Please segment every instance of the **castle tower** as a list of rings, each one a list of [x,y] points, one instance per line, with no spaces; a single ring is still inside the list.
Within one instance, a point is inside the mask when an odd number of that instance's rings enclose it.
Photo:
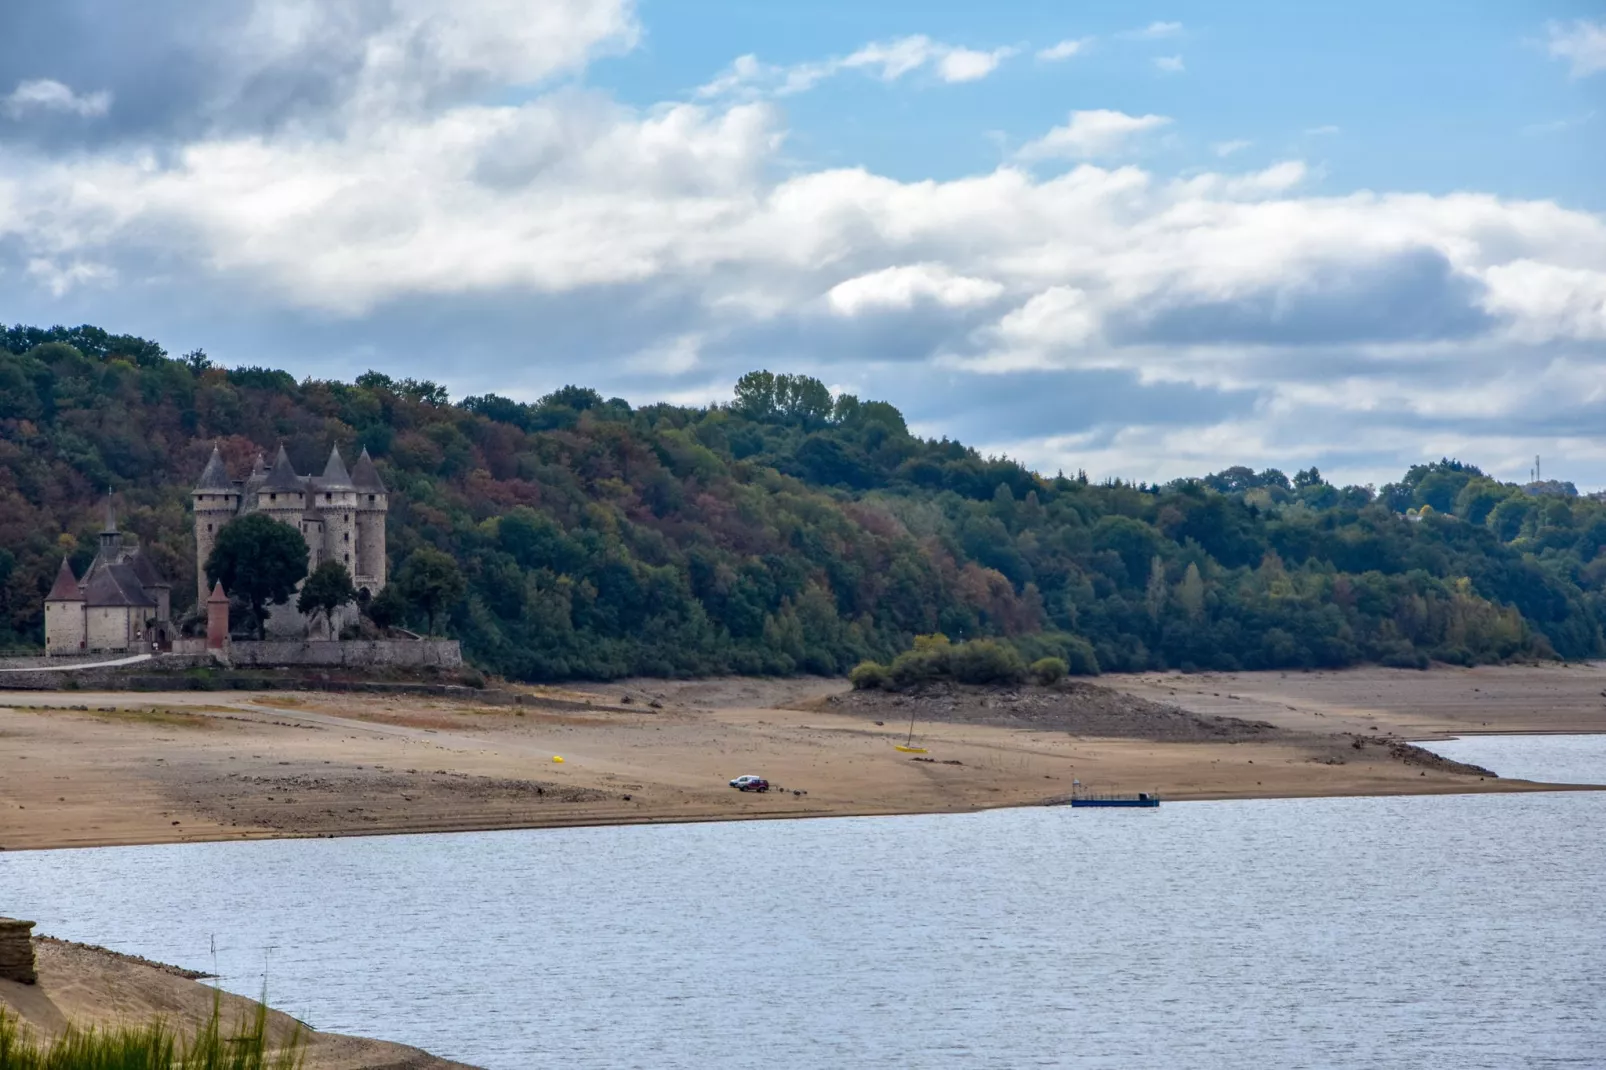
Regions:
[[[207,648],[213,650],[221,650],[227,646],[229,637],[229,616],[230,604],[220,581],[215,586],[205,603],[207,614]]]
[[[325,517],[315,506],[309,505],[302,514],[299,524],[299,528],[308,546],[308,570],[309,574],[327,559],[325,544]]]
[[[377,595],[387,582],[386,531],[386,518],[388,510],[388,493],[368,452],[365,447],[350,475],[354,493],[356,531],[353,536],[357,547],[354,557],[353,580],[359,591],[367,590],[370,596]]]
[[[240,512],[241,492],[230,479],[218,448],[214,446],[211,456],[192,493],[197,553],[197,602],[201,601],[208,588],[205,565],[215,543],[217,532]]]
[[[316,492],[316,507],[323,515],[323,560],[339,561],[354,578],[358,572],[358,548],[356,510],[357,502],[357,491],[336,446],[331,452],[323,475],[314,481]]]
[[[300,519],[309,504],[306,482],[296,474],[284,447],[281,443],[274,463],[256,491],[256,510],[266,513],[272,518],[299,531]]]
[[[67,559],[63,557],[56,580],[45,601],[46,633],[46,655],[72,655],[82,653],[86,648],[86,636],[85,597]]]

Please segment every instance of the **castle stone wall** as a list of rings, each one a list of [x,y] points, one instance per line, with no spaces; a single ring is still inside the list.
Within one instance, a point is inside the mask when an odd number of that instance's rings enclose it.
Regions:
[[[85,610],[87,622],[87,643],[90,651],[123,651],[131,649],[135,625],[132,617],[137,610],[120,606],[100,607]]]
[[[362,668],[461,668],[463,663],[460,645],[456,640],[376,640],[298,641],[269,639],[265,641],[232,641],[228,651],[229,660],[236,667],[312,666]]]
[[[84,651],[85,629],[85,607],[83,602],[64,602],[47,602],[45,606],[46,628],[45,640],[47,653],[54,654],[73,655]]]

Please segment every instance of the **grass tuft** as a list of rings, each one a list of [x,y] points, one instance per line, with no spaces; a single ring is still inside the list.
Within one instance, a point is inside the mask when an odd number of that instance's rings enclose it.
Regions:
[[[220,997],[215,995],[212,1012],[207,1022],[191,1037],[181,1037],[159,1020],[139,1026],[79,1029],[71,1026],[51,1040],[41,1040],[21,1030],[18,1019],[0,1007],[0,1070],[300,1070],[304,1063],[306,1039],[298,1024],[282,1046],[273,1049],[269,1041],[268,1008],[259,1002],[254,1013],[237,1023],[227,1034],[222,1024]]]

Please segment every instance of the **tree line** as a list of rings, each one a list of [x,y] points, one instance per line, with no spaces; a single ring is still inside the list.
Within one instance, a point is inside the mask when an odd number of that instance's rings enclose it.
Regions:
[[[758,371],[741,378],[726,405],[636,405],[573,385],[529,403],[490,394],[453,401],[437,383],[370,372],[349,383],[293,377],[275,369],[218,367],[200,350],[172,359],[156,343],[91,328],[13,327],[0,336],[0,643],[17,649],[41,642],[43,598],[63,554],[81,571],[94,554],[95,502],[109,484],[124,504],[125,521],[170,578],[195,575],[188,492],[216,441],[236,474],[282,440],[299,470],[311,470],[334,444],[349,456],[367,446],[392,490],[388,555],[399,568],[424,549],[444,555],[462,575],[461,596],[434,607],[395,605],[395,624],[448,630],[480,666],[522,680],[724,673],[843,673],[865,660],[889,665],[921,635],[1004,640],[1030,665],[1054,657],[1074,672],[1339,666],[1365,661],[1407,666],[1600,655],[1606,581],[1606,507],[1561,485],[1528,487],[1499,482],[1460,460],[1423,463],[1383,488],[1332,485],[1316,470],[1234,469],[1157,486],[1039,473],[948,439],[913,436],[894,404],[830,393],[817,379]],[[176,609],[195,597],[178,582]]]

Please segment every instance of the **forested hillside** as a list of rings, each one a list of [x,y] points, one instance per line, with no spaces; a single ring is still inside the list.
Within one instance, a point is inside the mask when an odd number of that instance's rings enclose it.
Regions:
[[[332,442],[352,457],[366,445],[393,492],[389,532],[393,568],[424,545],[450,552],[469,581],[448,628],[483,667],[523,680],[651,674],[843,672],[864,658],[888,659],[921,634],[1012,637],[1030,658],[1090,645],[1102,670],[1338,666],[1366,659],[1401,665],[1601,653],[1606,505],[1499,483],[1456,461],[1419,466],[1381,490],[1328,485],[1314,469],[1294,476],[1238,469],[1158,487],[1043,476],[952,442],[913,438],[893,404],[833,396],[814,380],[757,373],[743,378],[726,407],[637,406],[571,386],[529,405],[490,395],[451,403],[438,385],[368,373],[352,384],[295,379],[280,370],[214,367],[202,352],[170,359],[157,344],[95,328],[5,330],[0,368],[0,646],[23,647],[41,642],[42,600],[63,552],[82,570],[91,556],[105,488],[115,489],[125,521],[173,578],[175,607],[192,604],[193,549],[187,495],[216,440],[237,477],[282,440],[299,471],[320,469]]]

